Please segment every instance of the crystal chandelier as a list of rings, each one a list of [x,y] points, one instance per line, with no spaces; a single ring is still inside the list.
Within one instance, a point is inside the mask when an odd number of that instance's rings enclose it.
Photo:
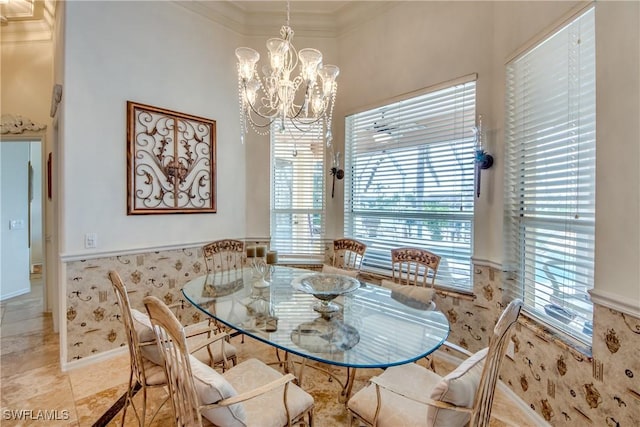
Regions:
[[[337,87],[336,79],[340,69],[334,65],[322,65],[322,52],[308,47],[297,52],[291,41],[295,33],[289,25],[290,17],[289,1],[287,3],[287,15],[286,24],[281,27],[280,32],[281,38],[270,38],[266,44],[269,56],[269,64],[262,66],[262,78],[255,68],[261,55],[253,49],[246,47],[237,48],[235,52],[238,60],[238,71],[241,136],[242,142],[250,126],[258,134],[265,135],[269,132],[271,124],[275,122],[278,130],[283,133],[290,125],[303,132],[308,129],[307,125],[323,121],[327,131],[326,136],[327,146],[332,144],[331,123]],[[297,65],[299,75],[293,75]]]

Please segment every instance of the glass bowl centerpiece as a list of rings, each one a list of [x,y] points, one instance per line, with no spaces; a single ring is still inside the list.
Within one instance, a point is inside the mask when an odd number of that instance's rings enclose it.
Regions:
[[[340,310],[340,306],[332,301],[339,296],[352,292],[360,287],[360,283],[356,278],[338,274],[312,273],[297,277],[292,281],[292,285],[296,290],[312,295],[320,301],[313,306],[314,310],[322,314],[332,313]]]

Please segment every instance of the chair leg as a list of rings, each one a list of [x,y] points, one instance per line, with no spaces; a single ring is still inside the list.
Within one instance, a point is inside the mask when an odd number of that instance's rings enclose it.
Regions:
[[[147,389],[146,385],[143,385],[143,396],[142,415],[142,422],[141,426],[143,427],[145,426],[146,416],[147,393]]]
[[[132,405],[132,393],[134,388],[133,385],[133,372],[131,369],[130,374],[129,383],[127,393],[127,395],[123,409],[122,419],[121,423],[121,427],[124,427],[125,423],[125,420],[127,409],[130,404]],[[135,414],[135,409],[134,412]],[[136,416],[137,418],[137,413]]]

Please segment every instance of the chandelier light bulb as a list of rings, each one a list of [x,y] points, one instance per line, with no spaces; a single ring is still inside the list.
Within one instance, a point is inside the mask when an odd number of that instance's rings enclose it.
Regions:
[[[307,85],[311,86],[315,83],[318,72],[318,68],[322,61],[322,53],[315,49],[309,48],[305,48],[300,50],[298,54],[301,69],[300,72],[303,79]]]
[[[339,68],[334,65],[323,65],[320,69],[318,74],[322,80],[323,84],[323,95],[326,97],[332,93],[334,84],[337,77],[339,73]]]
[[[285,66],[287,55],[289,51],[289,45],[288,41],[278,38],[272,38],[267,41],[266,45],[269,52],[270,61],[272,72],[272,74],[279,74]]]
[[[260,54],[253,49],[245,47],[237,48],[235,52],[238,59],[239,74],[242,79],[247,81],[251,80],[255,72],[255,67],[260,58]]]

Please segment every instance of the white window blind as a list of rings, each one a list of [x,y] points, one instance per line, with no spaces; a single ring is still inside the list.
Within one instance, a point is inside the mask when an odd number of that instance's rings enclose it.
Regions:
[[[591,342],[592,303],[587,292],[593,284],[595,210],[595,49],[594,9],[591,8],[539,44],[507,64],[505,191],[505,251],[507,268],[515,273],[514,294],[523,298],[528,312],[583,342]]]
[[[390,250],[395,247],[409,246],[427,249],[442,257],[436,280],[437,284],[467,289],[471,288],[470,261],[471,256],[474,195],[474,172],[475,76],[456,84],[346,117],[345,196],[344,234],[366,242],[368,246],[363,263],[363,270],[391,269]]]
[[[323,258],[324,254],[325,217],[324,176],[324,154],[323,123],[295,127],[291,125],[283,134],[272,125],[271,136],[271,211],[270,215],[271,229],[271,248],[278,251],[280,257],[286,259],[304,259]]]

